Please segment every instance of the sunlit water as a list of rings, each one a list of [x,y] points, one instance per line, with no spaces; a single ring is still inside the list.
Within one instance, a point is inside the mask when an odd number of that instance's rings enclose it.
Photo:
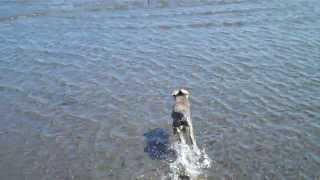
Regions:
[[[192,115],[196,137],[199,147],[205,149],[213,164],[206,172],[206,179],[320,179],[320,1],[316,0],[182,0],[152,0],[148,1],[136,0],[122,1],[92,0],[2,0],[0,5],[0,179],[9,180],[93,179],[98,180],[158,179],[168,174],[170,164],[163,160],[151,159],[144,150],[146,141],[143,134],[154,128],[163,128],[171,131],[171,109],[173,100],[169,93],[180,86],[191,90]]]

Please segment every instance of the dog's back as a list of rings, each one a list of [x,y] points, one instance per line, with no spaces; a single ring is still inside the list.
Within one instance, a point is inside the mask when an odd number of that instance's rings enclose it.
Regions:
[[[183,95],[179,95],[175,97],[176,102],[173,108],[172,114],[173,122],[173,127],[176,128],[182,126],[189,126],[189,124],[188,120],[190,116],[190,104],[188,99],[187,96]]]

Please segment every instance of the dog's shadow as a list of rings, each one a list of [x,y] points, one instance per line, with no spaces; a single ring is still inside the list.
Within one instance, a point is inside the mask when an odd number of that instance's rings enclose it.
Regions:
[[[170,148],[170,143],[168,130],[162,128],[158,128],[150,130],[144,134],[146,145],[145,149],[144,147],[144,151],[148,154],[151,159],[156,160],[162,160],[173,161],[177,158],[176,157],[175,151]]]

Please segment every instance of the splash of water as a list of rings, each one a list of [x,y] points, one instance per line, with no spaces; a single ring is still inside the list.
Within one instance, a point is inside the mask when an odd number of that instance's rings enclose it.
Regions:
[[[171,148],[175,150],[176,152],[177,159],[173,162],[169,164],[170,168],[169,178],[172,180],[190,179],[191,180],[202,179],[206,179],[204,172],[204,169],[210,168],[211,166],[211,160],[207,154],[206,155],[205,149],[200,150],[196,145],[194,146],[190,146],[184,142],[187,142],[184,140],[180,142],[176,142],[171,145]]]

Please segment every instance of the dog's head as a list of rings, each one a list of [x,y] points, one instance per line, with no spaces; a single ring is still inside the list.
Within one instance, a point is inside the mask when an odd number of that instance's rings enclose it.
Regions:
[[[176,97],[179,96],[186,96],[184,97],[188,98],[190,94],[189,91],[188,91],[185,89],[176,89],[178,90],[174,90],[172,93],[172,96]]]

